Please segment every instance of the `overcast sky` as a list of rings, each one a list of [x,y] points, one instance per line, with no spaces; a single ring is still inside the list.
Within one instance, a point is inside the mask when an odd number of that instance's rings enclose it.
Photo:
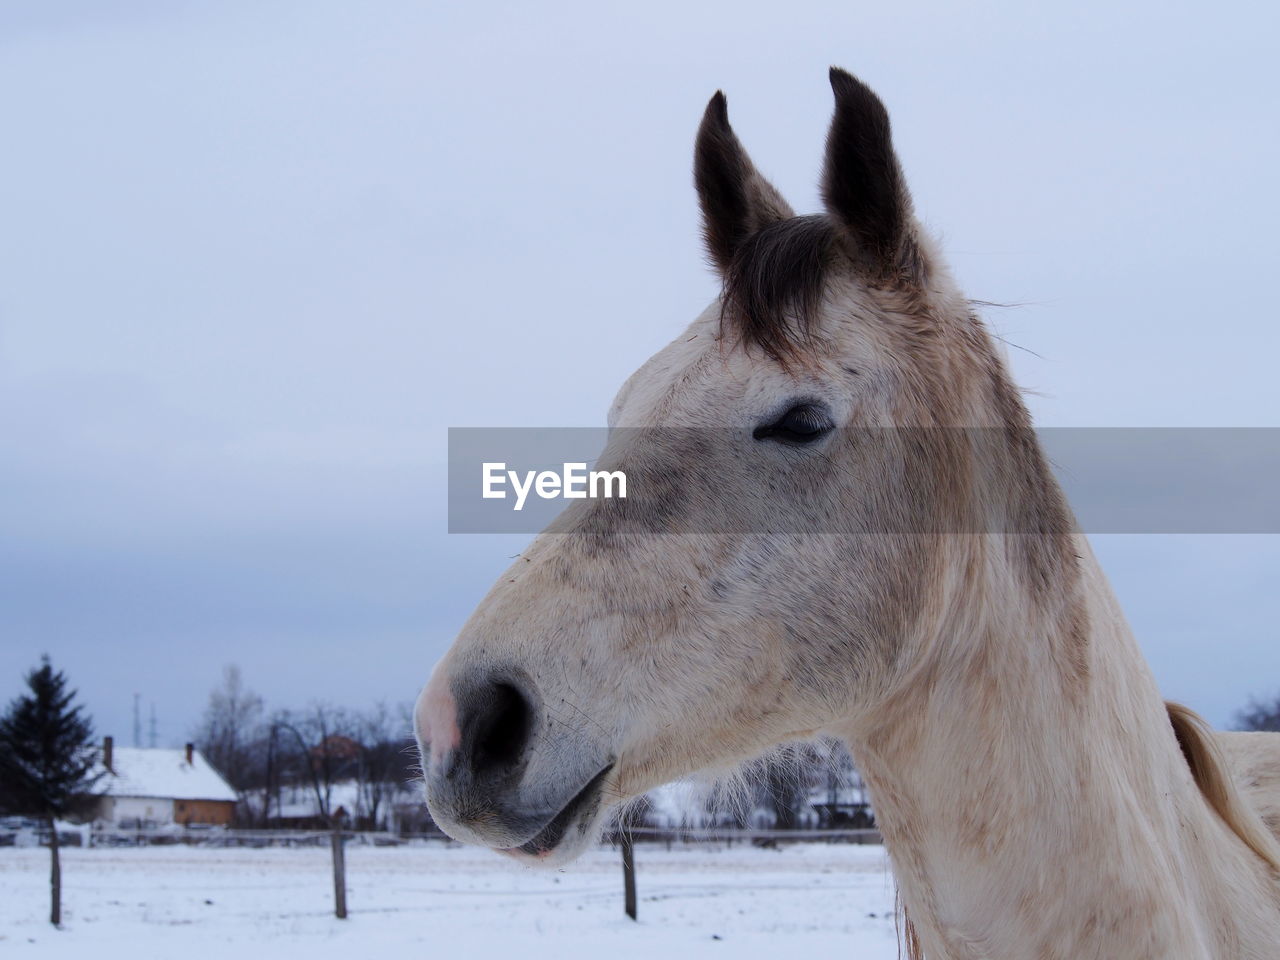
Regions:
[[[972,297],[1024,305],[990,312],[1040,424],[1079,426],[1280,426],[1274,269],[1280,255],[1274,4],[1126,4],[780,3],[502,4],[254,2],[82,1],[0,7],[0,109],[5,126],[0,183],[0,622],[7,697],[45,650],[72,676],[102,731],[129,741],[133,693],[156,705],[162,744],[184,740],[226,662],[276,706],[408,700],[521,539],[445,534],[445,432],[448,426],[600,425],[617,385],[712,299],[717,285],[703,264],[689,170],[693,133],[709,95],[725,89],[733,123],[757,162],[801,211],[812,211],[831,99],[826,67],[839,63],[872,84],[888,105],[915,202]],[[1280,537],[1097,537],[1095,543],[1164,689],[1224,725],[1249,694],[1280,691]]]

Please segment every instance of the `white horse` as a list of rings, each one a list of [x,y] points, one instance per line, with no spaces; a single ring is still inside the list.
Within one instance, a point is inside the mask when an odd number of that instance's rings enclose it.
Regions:
[[[723,296],[623,385],[609,419],[614,429],[604,457],[626,468],[633,495],[654,491],[649,501],[575,501],[554,533],[541,535],[486,597],[430,679],[415,713],[431,814],[450,835],[532,860],[562,863],[590,844],[609,808],[685,773],[734,764],[788,740],[831,734],[847,742],[869,786],[908,917],[907,950],[933,959],[1280,958],[1280,849],[1260,815],[1276,819],[1280,737],[1214,737],[1190,711],[1164,703],[1101,570],[1048,469],[1001,357],[914,217],[880,100],[852,75],[832,70],[835,105],[822,182],[825,214],[799,218],[756,170],[729,125],[724,95],[711,99],[696,140],[695,173],[709,255],[723,277]],[[1238,785],[1226,771],[1222,748],[1235,760]]]

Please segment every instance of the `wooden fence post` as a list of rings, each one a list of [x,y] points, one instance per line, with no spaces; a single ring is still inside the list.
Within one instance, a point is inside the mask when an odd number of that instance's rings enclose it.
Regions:
[[[633,841],[631,835],[624,829],[621,838],[622,861],[624,877],[624,906],[626,914],[634,921],[637,917],[635,870]]]
[[[331,834],[335,907],[335,916],[339,919],[347,919],[344,841],[341,830],[335,827]]]

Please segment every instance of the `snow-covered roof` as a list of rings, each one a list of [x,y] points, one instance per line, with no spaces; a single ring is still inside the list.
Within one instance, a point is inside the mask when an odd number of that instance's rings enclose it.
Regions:
[[[188,800],[237,800],[237,795],[227,782],[213,769],[198,751],[193,752],[191,764],[187,763],[185,749],[159,749],[114,747],[112,765],[114,773],[107,773],[97,784],[98,789],[113,797],[149,797]]]
[[[290,785],[282,785],[270,801],[270,815],[289,818],[318,816],[318,807],[312,787],[308,782]],[[368,803],[356,781],[349,779],[332,783],[329,792],[329,809],[334,812],[341,808],[351,815],[361,817],[368,815]],[[421,792],[414,784],[383,785],[384,792],[380,802],[386,806],[406,802],[422,803]],[[262,791],[255,791],[249,801],[259,808],[263,804]]]

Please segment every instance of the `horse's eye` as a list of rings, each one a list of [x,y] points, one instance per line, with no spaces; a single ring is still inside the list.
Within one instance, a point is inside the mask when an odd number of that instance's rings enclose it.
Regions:
[[[834,426],[828,413],[824,408],[816,404],[804,403],[792,407],[774,422],[756,428],[753,432],[754,439],[759,440],[769,439],[786,443],[800,445],[811,443],[820,439],[832,430]]]

